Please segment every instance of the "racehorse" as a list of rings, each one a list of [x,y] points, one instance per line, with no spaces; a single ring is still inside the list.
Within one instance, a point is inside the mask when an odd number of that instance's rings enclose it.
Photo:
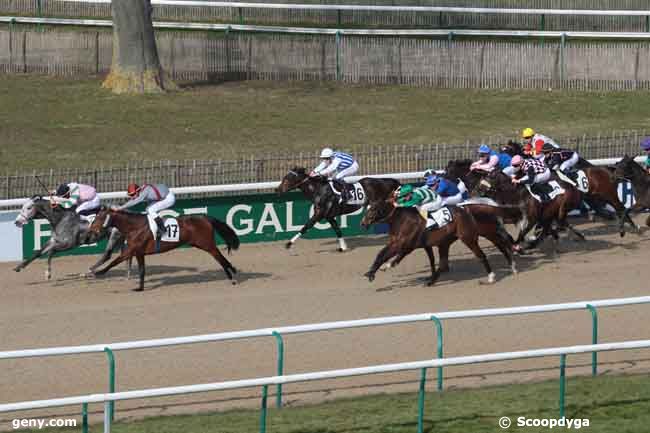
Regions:
[[[59,206],[53,206],[52,202],[36,195],[26,201],[15,221],[16,227],[22,227],[31,220],[38,217],[45,218],[51,225],[52,236],[47,242],[44,247],[37,251],[29,258],[20,263],[14,270],[18,273],[36,259],[44,255],[47,255],[47,265],[46,276],[48,280],[52,278],[51,262],[55,253],[72,249],[85,244],[91,244],[108,237],[108,244],[102,256],[88,271],[91,272],[109,259],[114,249],[121,247],[124,243],[124,238],[117,229],[105,230],[95,233],[89,231],[90,223],[84,220],[72,209],[65,209]]]
[[[339,196],[333,192],[329,181],[324,176],[309,176],[304,167],[294,167],[284,176],[277,190],[278,193],[284,193],[298,188],[313,204],[314,212],[308,221],[294,237],[285,245],[287,249],[291,248],[295,242],[318,222],[325,219],[335,232],[339,246],[339,251],[346,251],[347,247],[340,228],[335,218],[338,216],[347,214],[357,211],[367,204],[387,199],[399,186],[400,182],[394,179],[364,177],[359,182],[365,191],[365,197],[359,197],[363,204],[355,204],[339,203]]]
[[[484,253],[478,244],[479,229],[475,220],[469,211],[458,206],[449,208],[452,218],[448,224],[441,228],[427,230],[426,223],[417,209],[411,207],[405,208],[396,207],[388,201],[384,201],[371,206],[364,217],[364,224],[370,224],[384,222],[390,224],[388,244],[379,252],[369,270],[365,275],[370,281],[374,280],[377,270],[385,263],[394,257],[400,260],[417,248],[424,248],[428,256],[431,269],[431,277],[426,284],[432,286],[439,277],[440,271],[435,269],[435,258],[432,247],[444,244],[451,244],[458,238],[469,248],[482,263],[488,275],[488,283],[494,283],[496,278]]]
[[[625,236],[625,223],[629,223],[638,233],[640,229],[629,216],[624,205],[620,200],[618,194],[618,182],[615,175],[607,168],[594,166],[590,164],[590,166],[581,168],[585,174],[587,179],[587,184],[582,186],[589,190],[585,194],[585,198],[588,203],[593,201],[608,204],[615,209],[618,221],[619,231],[621,237]],[[566,176],[557,171],[560,178],[566,181]],[[574,183],[575,179],[569,179]]]
[[[634,161],[632,157],[625,155],[623,159],[615,164],[615,176],[621,180],[627,180],[631,182],[634,190],[635,202],[634,206],[626,210],[626,215],[629,219],[630,212],[639,212],[650,207],[650,177],[644,169]],[[650,215],[646,220],[646,225],[650,227]]]
[[[108,227],[115,227],[126,237],[126,248],[122,250],[121,254],[102,270],[94,272],[99,276],[104,274],[109,270],[123,261],[135,256],[138,262],[139,278],[139,286],[136,291],[144,290],[145,264],[145,256],[169,251],[177,248],[182,245],[188,244],[207,252],[220,264],[232,284],[237,284],[233,276],[237,271],[218,249],[214,237],[214,232],[220,235],[226,242],[228,253],[233,249],[238,249],[240,242],[235,232],[226,224],[212,217],[201,215],[192,215],[177,217],[178,241],[155,240],[148,223],[147,216],[123,211],[112,210],[103,208],[97,215],[89,230],[97,234]]]
[[[503,220],[507,214],[504,208],[498,205],[490,199],[482,198],[473,198],[458,205],[468,210],[474,218],[478,228],[479,236],[488,239],[503,254],[511,268],[513,273],[517,274],[516,264],[512,253],[514,244],[514,241],[510,235],[503,226]],[[439,273],[444,273],[449,271],[449,250],[451,246],[458,238],[453,238],[448,242],[439,244],[438,249],[440,257],[440,263],[438,267]],[[381,270],[387,270],[398,265],[404,256],[399,255],[382,266]],[[362,226],[367,228],[375,217],[366,215],[362,221]],[[431,247],[424,248],[428,255]]]
[[[527,234],[538,224],[542,230],[541,235],[537,237],[531,246],[535,245],[550,233],[556,242],[559,236],[552,226],[555,221],[560,229],[567,229],[584,241],[584,236],[567,222],[568,212],[578,207],[581,199],[581,193],[570,184],[559,181],[565,191],[544,204],[540,203],[532,195],[524,185],[513,185],[510,177],[501,172],[497,171],[481,181],[478,187],[478,191],[502,205],[519,206],[521,210],[521,218],[518,223],[520,228],[519,234],[515,242],[519,251]]]

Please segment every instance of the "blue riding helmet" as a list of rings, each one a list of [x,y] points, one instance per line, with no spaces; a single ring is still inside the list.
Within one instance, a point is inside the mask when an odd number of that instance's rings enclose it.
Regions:
[[[488,154],[491,152],[491,148],[488,145],[484,144],[479,147],[478,152],[480,154]]]
[[[426,179],[427,178],[436,174],[436,172],[432,169],[427,169],[424,173],[423,177]]]
[[[431,187],[440,181],[440,177],[436,174],[432,174],[432,175],[426,177],[426,185],[429,187]]]
[[[641,142],[641,148],[645,151],[650,151],[650,137],[645,137]]]

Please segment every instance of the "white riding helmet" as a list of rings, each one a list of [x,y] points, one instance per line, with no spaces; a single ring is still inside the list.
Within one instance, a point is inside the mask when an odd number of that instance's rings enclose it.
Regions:
[[[320,156],[321,159],[328,159],[333,157],[334,152],[331,148],[327,147],[323,149],[322,150]]]

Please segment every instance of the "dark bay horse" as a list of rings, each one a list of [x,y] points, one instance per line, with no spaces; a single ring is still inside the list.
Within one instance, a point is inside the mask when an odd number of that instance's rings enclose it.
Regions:
[[[615,175],[618,179],[630,181],[634,189],[635,203],[631,208],[626,210],[626,215],[629,219],[630,212],[639,212],[650,207],[650,176],[640,165],[636,163],[632,157],[626,155],[621,160],[615,164]],[[646,225],[650,228],[650,215],[646,220]]]
[[[427,230],[425,221],[416,208],[405,208],[395,207],[392,203],[385,201],[375,204],[369,208],[364,218],[364,224],[370,224],[384,222],[390,224],[388,244],[379,252],[369,270],[365,275],[370,281],[374,280],[376,272],[385,263],[394,258],[400,260],[416,249],[423,248],[427,254],[431,270],[431,277],[428,281],[427,285],[433,285],[439,277],[441,271],[435,269],[435,258],[432,248],[443,244],[451,244],[458,238],[470,249],[481,262],[488,275],[488,283],[494,283],[496,278],[484,253],[478,244],[479,230],[475,219],[469,211],[460,207],[449,208],[454,219],[444,227],[437,229]]]
[[[385,200],[399,187],[400,182],[394,179],[365,177],[359,181],[365,192],[365,198],[363,204],[353,205],[345,203],[339,203],[339,197],[332,191],[328,180],[321,176],[310,177],[305,168],[301,167],[293,167],[283,178],[277,190],[278,193],[284,193],[298,188],[314,205],[314,214],[301,229],[286,245],[287,249],[291,248],[296,241],[300,237],[317,223],[322,220],[326,220],[335,232],[339,246],[339,251],[346,251],[347,247],[341,230],[335,217],[355,212],[362,208],[369,203],[374,203],[380,200]]]
[[[214,236],[215,232],[225,240],[228,252],[239,247],[240,242],[235,232],[226,224],[214,218],[203,215],[190,215],[177,217],[179,236],[177,242],[156,241],[151,232],[146,215],[137,214],[124,211],[118,211],[107,209],[101,209],[89,230],[95,233],[99,233],[108,227],[116,227],[126,238],[127,245],[120,255],[102,270],[95,272],[95,275],[103,275],[111,268],[132,257],[136,257],[139,271],[139,286],[136,291],[144,290],[145,264],[145,256],[166,252],[187,244],[207,252],[221,265],[229,280],[235,285],[236,281],[232,276],[238,272],[233,266],[221,253],[217,247]]]
[[[568,213],[579,206],[582,197],[580,191],[571,185],[558,180],[564,190],[563,194],[557,196],[550,201],[542,204],[535,199],[524,185],[514,185],[509,176],[500,172],[496,172],[481,181],[477,188],[482,194],[493,199],[501,205],[518,206],[521,211],[521,218],[518,222],[520,231],[516,241],[519,250],[527,234],[537,225],[542,229],[541,236],[537,237],[531,246],[535,245],[550,233],[554,240],[558,241],[558,235],[553,227],[553,223],[557,223],[559,229],[567,229],[580,239],[584,239],[583,235],[570,225],[567,220]]]
[[[118,229],[102,230],[96,233],[89,232],[90,224],[84,220],[72,209],[65,209],[59,206],[53,206],[50,201],[39,196],[35,196],[25,202],[15,221],[16,227],[22,227],[31,220],[37,218],[43,218],[47,220],[52,228],[52,235],[43,248],[37,251],[29,258],[20,263],[14,270],[18,273],[36,259],[42,256],[47,256],[47,263],[46,278],[51,280],[52,274],[51,264],[54,254],[75,248],[81,245],[92,244],[108,237],[108,244],[102,256],[89,270],[90,273],[108,260],[114,250],[123,246],[124,240]]]

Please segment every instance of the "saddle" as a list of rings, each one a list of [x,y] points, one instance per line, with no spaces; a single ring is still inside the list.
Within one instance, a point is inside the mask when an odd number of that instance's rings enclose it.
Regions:
[[[330,185],[334,193],[340,196],[339,203],[343,203],[348,201],[351,196],[350,190],[353,186],[344,181],[338,180],[330,180]]]
[[[553,187],[547,183],[542,184],[534,184],[530,186],[531,191],[536,195],[540,197],[542,203],[546,203],[551,201],[550,194],[553,191]]]

